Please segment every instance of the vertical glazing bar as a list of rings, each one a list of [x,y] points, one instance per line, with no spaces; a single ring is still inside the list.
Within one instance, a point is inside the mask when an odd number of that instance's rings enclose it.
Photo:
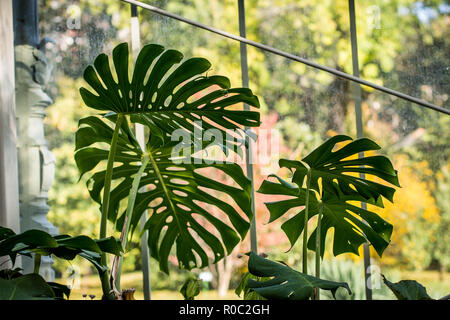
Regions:
[[[355,7],[354,0],[349,0],[350,29],[351,43],[352,57],[353,75],[359,78],[359,69],[358,54],[357,39],[356,26]],[[357,82],[352,82],[353,86],[355,110],[356,124],[357,138],[361,138],[363,135],[363,123],[362,116],[361,95],[361,91],[360,86]],[[370,279],[370,248],[367,242],[363,244],[364,258],[364,264],[365,284],[366,300],[372,300],[372,290],[368,283]],[[361,203],[361,207],[365,210],[367,206],[365,203]],[[365,175],[362,172],[359,177],[364,178]],[[360,159],[363,155],[361,152],[359,156]]]
[[[150,266],[150,253],[148,245],[148,231],[143,233],[141,240],[141,254],[142,264],[143,282],[143,286],[144,300],[150,300],[151,298]],[[131,5],[131,43],[133,60],[135,61],[139,52],[141,44],[140,43],[140,30],[138,14],[137,8],[135,5]],[[136,137],[142,149],[145,150],[145,137],[144,126],[140,124],[136,123],[135,128]],[[145,211],[141,217],[140,223],[142,229],[147,220],[147,211]]]
[[[257,242],[256,219],[255,205],[254,192],[254,183],[252,159],[252,142],[250,138],[247,138],[248,146],[245,151],[246,163],[246,168],[247,176],[251,182],[251,205],[253,216],[251,223],[250,230],[250,237],[251,251],[257,253]],[[249,86],[248,70],[247,53],[247,48],[245,43],[240,42],[240,56],[241,68],[242,86],[248,88]],[[240,37],[246,38],[245,10],[244,4],[244,0],[238,0],[239,26]],[[244,104],[244,110],[249,110],[249,106],[246,104]],[[246,130],[251,130],[251,128],[246,127]]]

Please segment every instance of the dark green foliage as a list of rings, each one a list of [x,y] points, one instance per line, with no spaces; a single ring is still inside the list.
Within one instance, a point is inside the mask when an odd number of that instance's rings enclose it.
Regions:
[[[398,300],[433,300],[428,294],[425,287],[424,288],[421,284],[414,280],[402,280],[396,283],[392,283],[383,276],[383,280],[386,285],[394,294]]]
[[[172,161],[172,151],[177,142],[163,144],[159,139],[152,140],[147,146],[146,154],[150,157],[150,161],[139,184],[139,188],[148,187],[146,191],[138,192],[130,227],[135,229],[143,212],[151,208],[151,214],[145,226],[149,231],[149,244],[153,257],[159,261],[161,270],[168,272],[168,257],[172,246],[176,245],[179,262],[183,267],[190,269],[196,266],[195,252],[201,257],[202,267],[208,265],[208,257],[204,250],[192,236],[188,229],[194,230],[215,253],[215,262],[223,258],[226,252],[230,252],[247,233],[251,217],[250,196],[250,182],[245,176],[240,166],[236,164],[211,164],[199,163],[193,158],[176,162]],[[125,121],[119,134],[118,147],[115,159],[118,164],[114,169],[113,180],[121,181],[111,190],[108,219],[118,223],[118,229],[122,227],[125,212],[118,213],[120,201],[127,200],[134,176],[139,169],[143,153]],[[108,151],[89,146],[98,142],[107,142],[112,133],[112,128],[99,118],[89,117],[80,120],[80,128],[77,133],[77,152],[75,158],[82,174],[96,167],[101,160],[107,161]],[[94,172],[88,183],[90,195],[96,201],[101,203],[100,195],[104,184],[105,170]],[[227,185],[196,171],[203,168],[212,168],[214,173],[224,174],[236,182],[239,187]],[[234,229],[205,210],[199,203],[206,203],[216,207],[226,213]],[[233,206],[217,197],[206,189],[225,192],[236,202],[249,219],[243,219]],[[209,231],[199,224],[194,214],[198,214],[216,228],[222,239],[222,242]],[[88,135],[88,130],[81,129],[90,129],[93,133]]]
[[[61,296],[57,296],[52,288],[40,275],[36,274],[27,274],[10,280],[0,279],[0,300],[52,300]]]
[[[243,292],[243,300],[266,300],[266,299],[248,286],[248,280],[251,279],[258,280],[262,280],[260,281],[271,279],[269,278],[263,278],[254,276],[250,273],[248,272],[247,271],[241,279],[236,289],[235,290],[236,295],[240,297]]]
[[[292,269],[286,265],[263,258],[251,252],[248,264],[249,272],[253,275],[259,277],[271,277],[272,279],[264,281],[259,281],[249,278],[247,282],[248,287],[267,299],[308,300],[312,295],[315,287],[317,287],[323,290],[329,290],[334,295],[338,288],[345,288],[351,295],[351,291],[347,284],[342,282],[340,283],[321,279],[305,274],[299,272]]]
[[[329,139],[300,161],[295,161],[280,159],[280,167],[285,167],[294,172],[292,181],[301,187],[309,169],[311,173],[311,189],[320,192],[319,181],[320,179],[324,193],[340,197],[341,195],[348,196],[353,196],[357,195],[367,200],[371,199],[375,202],[380,201],[382,196],[392,202],[395,189],[379,183],[368,180],[363,177],[359,177],[351,174],[358,173],[367,174],[381,179],[396,186],[400,186],[398,180],[397,173],[389,159],[383,156],[371,156],[355,159],[347,159],[350,157],[356,157],[359,153],[381,149],[376,143],[366,138],[358,139],[354,141],[350,137],[343,135],[338,135]],[[352,141],[335,151],[337,143],[347,142],[345,141]]]
[[[368,240],[380,256],[389,244],[393,226],[373,212],[362,208],[354,202],[364,202],[383,208],[382,196],[392,201],[395,189],[363,178],[349,175],[349,173],[363,173],[372,175],[398,186],[398,177],[390,162],[385,156],[374,156],[351,160],[343,160],[362,151],[374,150],[379,148],[376,144],[368,139],[362,139],[356,140],[336,151],[331,151],[337,142],[349,140],[348,136],[336,136],[327,141],[302,160],[304,162],[280,159],[279,166],[288,168],[293,172],[292,183],[272,174],[279,182],[264,180],[258,193],[290,196],[290,199],[265,203],[270,213],[270,223],[286,214],[290,209],[306,205],[306,190],[303,186],[308,170],[307,164],[311,173],[311,187],[309,199],[309,215],[308,220],[318,214],[319,200],[323,205],[323,215],[321,225],[321,243],[324,244],[327,233],[332,227],[334,231],[333,254],[338,255],[347,252],[358,254],[359,247]],[[282,224],[282,228],[293,246],[304,230],[305,209],[301,209],[298,213]],[[315,229],[308,241],[308,249],[315,250],[317,233]],[[324,245],[321,249],[322,257],[324,252]],[[318,199],[315,192],[321,195]]]
[[[54,237],[43,231],[39,230],[28,230],[20,234],[16,234],[8,228],[0,227],[0,233],[8,235],[0,241],[0,256],[9,256],[13,264],[18,254],[30,256],[33,253],[45,256],[49,255],[53,255],[59,258],[67,260],[72,260],[78,255],[90,261],[97,269],[101,274],[108,268],[100,263],[100,253],[105,252],[120,256],[122,249],[119,242],[111,237],[103,239],[92,239],[83,235],[72,237],[68,235],[58,235]]]
[[[122,43],[114,48],[112,55],[116,76],[111,71],[108,56],[101,53],[95,60],[93,66],[88,66],[84,73],[84,78],[94,91],[90,91],[85,88],[80,88],[80,93],[87,106],[97,110],[131,115],[131,121],[141,123],[149,128],[153,135],[161,139],[167,139],[175,129],[182,129],[194,136],[194,130],[202,134],[206,130],[213,128],[223,133],[224,141],[223,148],[227,140],[224,129],[234,129],[244,126],[259,126],[259,112],[251,111],[233,110],[230,106],[240,103],[244,103],[259,108],[258,98],[248,88],[231,88],[229,79],[223,76],[204,76],[211,66],[208,60],[201,58],[191,58],[183,61],[183,54],[175,50],[165,50],[162,46],[154,44],[147,45],[142,48],[136,60],[131,81],[129,77],[129,55],[127,43]],[[202,129],[194,126],[195,121],[202,121]]]
[[[198,279],[191,279],[193,278],[186,280],[182,287],[181,286],[180,292],[183,296],[185,300],[194,300],[196,296],[200,294],[201,288],[201,283],[202,281]]]
[[[88,107],[108,112],[103,118],[90,116],[80,120],[76,138],[76,150],[75,159],[81,175],[93,170],[88,186],[91,197],[101,205],[105,202],[101,195],[108,183],[106,170],[95,169],[100,162],[113,161],[112,188],[108,196],[107,217],[121,230],[126,213],[119,212],[121,202],[128,198],[134,177],[140,168],[143,156],[150,159],[139,184],[139,190],[131,217],[131,230],[135,229],[143,212],[149,208],[151,214],[145,226],[149,231],[149,244],[152,256],[159,261],[161,270],[168,272],[168,258],[172,248],[176,246],[176,253],[181,268],[205,267],[209,263],[207,254],[192,234],[199,236],[214,253],[214,263],[228,254],[247,233],[252,215],[250,203],[251,184],[240,167],[234,163],[213,164],[191,157],[194,152],[204,148],[203,135],[207,129],[216,129],[223,137],[223,141],[213,141],[226,152],[241,150],[242,134],[232,137],[225,135],[225,129],[242,129],[246,126],[259,126],[259,112],[232,109],[233,104],[244,103],[259,108],[258,98],[247,88],[230,88],[230,81],[224,76],[203,76],[211,64],[203,58],[192,58],[182,62],[183,56],[180,52],[152,44],[143,47],[136,61],[131,79],[129,79],[129,58],[128,47],[126,43],[117,46],[112,53],[116,76],[112,75],[108,58],[105,54],[98,55],[93,65],[85,69],[84,78],[95,92],[82,87],[79,92]],[[193,146],[188,142],[180,159],[173,159],[174,148],[181,145],[176,141],[171,141],[171,134],[178,129],[194,140]],[[131,122],[143,124],[150,132],[144,151],[140,147],[129,125],[128,116]],[[223,175],[236,186],[232,186],[220,182],[217,178],[212,179],[198,170],[210,168],[214,175]],[[206,210],[204,204],[212,205],[227,215],[229,221],[218,219]],[[229,203],[214,195],[216,191],[228,194],[244,213],[244,217]],[[117,119],[123,115],[116,145],[112,138]],[[217,230],[220,239],[200,224],[200,217]],[[201,121],[201,127],[194,125],[195,121]],[[113,145],[118,149],[112,155]],[[199,266],[196,255],[202,260]]]

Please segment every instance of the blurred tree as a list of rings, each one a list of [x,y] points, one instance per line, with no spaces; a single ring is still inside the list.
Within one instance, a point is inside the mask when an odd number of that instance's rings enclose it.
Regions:
[[[415,87],[427,86],[433,89],[432,94],[426,98],[442,105],[448,104],[448,81],[441,71],[448,63],[450,59],[445,44],[448,37],[448,10],[442,9],[443,1],[428,1],[418,10],[416,0],[396,1],[358,1],[356,8],[361,77],[379,84],[385,84],[412,94],[417,94]],[[349,34],[349,19],[347,1],[337,1],[323,0],[313,2],[301,1],[279,1],[250,1],[248,7],[248,21],[249,37],[289,52],[295,53],[325,65],[347,72],[352,74],[352,67]],[[323,136],[329,128],[340,133],[349,131],[345,119],[348,112],[353,116],[351,88],[347,82],[292,61],[269,54],[265,54],[265,61],[271,77],[269,82],[259,84],[267,105],[281,112],[281,119],[287,117],[306,122]],[[383,108],[380,112],[390,109],[391,100],[389,96],[377,93],[377,101]],[[419,19],[424,12],[434,12],[426,23]],[[373,91],[363,87],[363,99]],[[410,108],[410,104],[404,103],[405,110],[422,108]],[[424,46],[423,38],[428,38],[428,46]],[[404,130],[403,122],[397,126],[399,130]],[[404,120],[410,122],[417,118],[412,117]],[[408,68],[404,68],[407,60]]]
[[[436,236],[437,240],[434,244],[433,251],[433,259],[438,262],[441,273],[441,279],[445,271],[450,271],[450,197],[449,199],[450,191],[450,165],[448,164],[437,175],[436,199],[441,215],[441,222],[436,232]]]

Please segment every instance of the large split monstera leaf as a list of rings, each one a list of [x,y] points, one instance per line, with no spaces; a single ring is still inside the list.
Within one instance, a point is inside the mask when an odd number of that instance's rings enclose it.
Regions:
[[[373,201],[380,201],[382,196],[392,202],[395,189],[389,186],[357,176],[357,174],[363,174],[373,176],[385,181],[396,186],[400,186],[398,180],[397,173],[389,159],[383,156],[368,156],[357,159],[358,153],[381,149],[378,145],[370,139],[364,138],[352,141],[351,137],[343,135],[338,135],[329,139],[300,161],[280,160],[280,167],[286,167],[293,171],[295,170],[292,181],[302,187],[309,169],[311,180],[311,188],[318,192],[320,191],[319,180],[321,180],[323,191],[330,194],[338,196],[341,194],[346,195],[352,195],[356,194],[366,199],[373,199]],[[351,140],[351,142],[342,147],[337,150],[333,151],[338,143],[346,142]]]
[[[108,218],[120,226],[123,222],[124,213],[120,211],[120,204],[129,194],[133,178],[141,166],[142,157],[146,156],[150,159],[139,184],[140,191],[137,195],[130,227],[135,228],[143,212],[149,208],[149,218],[144,227],[149,230],[149,245],[153,256],[159,261],[161,270],[168,272],[168,258],[174,246],[180,266],[189,269],[208,265],[207,250],[212,250],[216,262],[232,250],[247,233],[252,214],[250,203],[250,182],[245,176],[240,166],[236,164],[207,164],[203,162],[196,164],[195,159],[174,161],[172,154],[176,142],[162,141],[150,135],[146,151],[141,150],[127,122],[123,121],[120,128],[113,174],[113,186],[111,191]],[[81,120],[79,129],[76,134],[76,161],[82,175],[91,170],[108,157],[108,148],[115,124],[116,116],[102,118],[92,116]],[[89,179],[88,184],[92,198],[101,203],[101,192],[104,184],[105,170],[97,170]],[[234,186],[221,183],[217,177],[218,171],[234,182]],[[215,216],[205,209],[206,205],[218,209],[226,219]],[[206,176],[201,169],[210,168],[216,171],[213,177]],[[219,197],[218,192],[226,193],[235,202],[235,207],[229,200]],[[237,209],[238,205],[245,215],[241,215]]]
[[[340,288],[345,288],[351,295],[351,291],[347,283],[325,280],[305,274],[299,272],[286,265],[263,258],[251,252],[248,264],[248,268],[250,273],[255,276],[260,277],[270,278],[269,280],[259,281],[252,279],[247,280],[248,287],[267,299],[288,300],[308,300],[312,295],[314,288],[318,288],[331,291],[334,297],[335,292]]]
[[[365,199],[356,195],[346,195],[340,194],[340,198],[325,192],[322,201],[323,209],[321,227],[321,243],[325,243],[326,235],[330,229],[334,228],[333,251],[335,256],[348,252],[358,254],[358,249],[364,242],[369,241],[380,256],[389,244],[393,226],[374,213],[366,209],[361,208],[355,201],[360,201]],[[306,202],[306,190],[277,177],[280,183],[264,180],[258,192],[265,194],[290,196],[290,199],[271,202],[267,202],[266,205],[270,213],[270,223],[284,215],[292,209],[305,206]],[[282,224],[282,228],[293,247],[303,231],[306,212],[304,208]],[[310,189],[309,206],[309,220],[319,213],[319,203]],[[315,250],[317,228],[311,235],[308,241],[308,249]],[[370,203],[379,207],[383,204],[379,201]],[[324,252],[324,245],[321,249],[322,257]]]
[[[206,130],[211,129],[219,130],[223,137],[218,143],[224,148],[237,142],[225,134],[225,129],[232,130],[246,126],[254,127],[259,125],[259,113],[255,111],[246,111],[233,109],[233,105],[244,103],[259,108],[258,98],[248,88],[230,88],[230,82],[228,78],[218,75],[206,76],[205,72],[209,70],[211,66],[210,62],[203,58],[191,58],[182,62],[183,54],[175,50],[165,50],[161,45],[151,44],[144,46],[137,57],[131,79],[129,77],[129,52],[127,43],[123,43],[114,48],[112,55],[116,75],[111,70],[107,54],[100,54],[95,60],[93,66],[89,66],[85,69],[84,78],[94,91],[82,87],[79,92],[87,106],[97,110],[130,115],[131,120],[146,125],[154,135],[164,139],[171,135],[176,129],[181,129],[195,137],[197,142]]]

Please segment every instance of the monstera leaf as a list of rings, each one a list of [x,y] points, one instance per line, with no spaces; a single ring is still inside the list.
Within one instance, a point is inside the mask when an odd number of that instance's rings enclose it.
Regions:
[[[414,280],[402,280],[396,283],[393,283],[386,279],[383,274],[383,280],[386,285],[394,294],[398,300],[433,300],[428,294],[426,288],[421,285],[421,284]]]
[[[358,254],[358,248],[366,241],[370,242],[380,256],[388,245],[393,227],[376,214],[364,208],[359,207],[356,203],[361,202],[383,207],[383,197],[393,202],[395,188],[357,176],[362,173],[385,181],[394,185],[399,186],[397,174],[388,158],[381,156],[370,156],[357,159],[347,159],[361,152],[380,149],[376,143],[368,139],[358,139],[334,151],[337,143],[351,140],[350,137],[339,135],[331,138],[317,148],[301,161],[281,159],[279,163],[280,167],[285,167],[293,171],[292,183],[275,176],[279,183],[264,181],[258,192],[266,194],[290,195],[290,199],[266,203],[271,215],[270,222],[286,214],[290,209],[304,206],[305,208],[285,222],[282,226],[292,245],[296,242],[298,238],[306,228],[305,224],[315,215],[323,216],[315,230],[307,242],[304,232],[304,257],[307,249],[316,250],[317,243],[325,243],[326,234],[330,228],[334,229],[333,251],[335,255],[347,252]],[[320,246],[320,253],[323,257],[324,246]],[[320,229],[319,242],[315,241]]]
[[[117,240],[111,237],[97,240],[95,240],[83,235],[72,237],[68,235],[61,235],[53,236],[41,230],[28,230],[20,234],[15,234],[11,229],[0,227],[0,233],[9,235],[0,241],[0,256],[9,256],[14,264],[16,257],[18,254],[30,256],[30,253],[39,254],[45,256],[50,255],[54,255],[59,258],[67,260],[72,260],[78,255],[88,260],[101,272],[105,271],[107,267],[101,264],[99,255],[103,252],[111,253],[115,255],[119,255],[122,249]]]
[[[240,166],[236,164],[210,164],[194,159],[174,159],[172,153],[177,142],[164,142],[150,134],[145,152],[141,150],[127,123],[123,122],[120,128],[112,178],[114,183],[110,195],[109,220],[116,222],[120,230],[124,222],[124,213],[119,210],[121,201],[127,199],[134,177],[142,166],[142,159],[146,156],[149,161],[143,172],[131,220],[131,229],[136,227],[143,212],[149,208],[150,216],[144,228],[149,230],[149,244],[152,256],[159,261],[161,270],[168,272],[168,258],[172,248],[176,246],[176,253],[180,266],[189,269],[198,266],[196,255],[201,259],[200,267],[208,265],[208,256],[198,239],[212,250],[217,261],[229,253],[247,233],[252,215],[250,203],[250,182],[245,176]],[[76,152],[75,159],[82,175],[108,159],[108,144],[113,133],[115,117],[100,118],[96,117],[88,117],[80,121],[80,127],[76,135]],[[89,191],[93,199],[101,204],[101,192],[104,186],[105,170],[99,170],[90,176],[88,183]],[[206,168],[220,172],[236,183],[236,186],[226,185],[215,178],[208,178],[200,169]],[[241,215],[234,206],[225,199],[221,199],[215,195],[215,191],[226,193],[242,210],[246,217]],[[228,217],[224,220],[220,219],[206,210],[204,204],[220,210]],[[215,235],[203,226],[206,221],[216,230]]]
[[[322,202],[323,213],[321,231],[321,243],[326,243],[325,239],[329,229],[334,228],[333,250],[334,256],[347,252],[358,254],[358,248],[368,240],[380,256],[389,244],[393,226],[374,213],[357,205],[354,201],[364,201],[365,199],[354,193],[350,195],[345,195],[339,192],[337,196],[324,192]],[[306,190],[288,182],[279,177],[273,175],[279,182],[274,182],[267,180],[263,182],[258,192],[263,194],[282,195],[290,196],[290,199],[265,203],[270,213],[270,222],[274,221],[287,213],[290,209],[305,206],[306,200]],[[281,227],[286,234],[292,247],[303,232],[306,210],[302,209],[283,223]],[[319,213],[319,202],[310,189],[308,220]],[[315,251],[317,228],[311,235],[308,241],[308,249]],[[381,201],[376,202],[365,200],[373,205],[382,207]],[[321,246],[321,255],[324,255],[324,246]],[[339,189],[335,182],[333,188]]]
[[[10,280],[0,279],[0,300],[53,300],[61,297],[55,294],[54,290],[52,288],[40,275],[36,274],[26,274]]]
[[[268,280],[271,278],[265,278],[257,277],[248,272],[246,272],[241,279],[237,286],[235,290],[236,295],[239,297],[243,294],[243,300],[266,300],[266,298],[265,298],[256,292],[251,289],[248,285],[248,281],[249,279],[262,280]]]
[[[47,282],[39,275],[34,273],[32,274],[22,275],[19,271],[13,278],[4,278],[0,276],[0,300],[60,300],[66,298],[68,299],[70,295],[70,288],[64,285],[52,282]],[[13,270],[5,269],[9,272]]]
[[[272,277],[272,279],[264,281],[259,281],[249,278],[247,282],[248,287],[267,299],[303,300],[309,299],[312,295],[314,288],[319,288],[323,290],[329,290],[334,295],[338,288],[345,288],[351,295],[351,291],[347,283],[324,280],[308,275],[296,271],[286,265],[263,258],[251,252],[248,264],[249,272],[253,275],[259,277]]]
[[[355,175],[360,173],[376,177],[396,186],[400,186],[398,180],[397,173],[394,169],[389,159],[383,156],[370,156],[357,159],[358,153],[381,149],[376,143],[366,138],[359,139],[351,142],[337,150],[333,151],[338,143],[353,140],[349,137],[344,135],[337,135],[328,140],[312,152],[301,161],[294,161],[282,159],[279,162],[280,167],[285,167],[293,171],[295,170],[292,181],[301,187],[309,171],[310,175],[310,188],[320,192],[319,180],[321,180],[323,191],[332,195],[341,196],[339,195],[350,196],[357,195],[367,200],[371,199],[376,202],[381,200],[381,195],[392,202],[395,189],[391,187],[359,177]],[[347,159],[350,157],[355,157],[355,159]]]
[[[204,75],[211,67],[210,61],[202,58],[191,58],[182,62],[183,54],[175,50],[165,50],[161,45],[151,44],[144,46],[137,57],[133,72],[130,81],[129,74],[129,52],[127,43],[122,43],[113,49],[112,58],[116,74],[113,75],[107,54],[100,54],[95,60],[93,66],[89,66],[85,69],[84,78],[94,91],[82,87],[79,92],[87,106],[97,110],[122,114],[130,115],[132,121],[141,123],[147,126],[153,134],[161,139],[165,139],[177,129],[181,129],[193,136],[202,136],[205,131],[209,129],[219,130],[224,140],[217,142],[223,147],[237,142],[225,134],[225,129],[236,129],[244,126],[253,127],[259,125],[259,112],[236,110],[231,107],[239,103],[244,103],[259,108],[258,98],[248,88],[230,88],[230,80],[223,76],[216,75],[208,76]]]
[[[43,231],[39,230],[28,230],[20,234],[16,235],[11,229],[0,226],[0,233],[5,235],[0,242],[0,256],[9,256],[14,265],[17,254],[24,252],[27,256],[27,249],[41,247],[51,248],[55,248],[58,246],[56,240],[49,234]]]
[[[195,297],[199,295],[201,291],[202,280],[196,279],[189,279],[185,281],[180,290],[180,292],[183,296],[185,300],[195,300]]]

